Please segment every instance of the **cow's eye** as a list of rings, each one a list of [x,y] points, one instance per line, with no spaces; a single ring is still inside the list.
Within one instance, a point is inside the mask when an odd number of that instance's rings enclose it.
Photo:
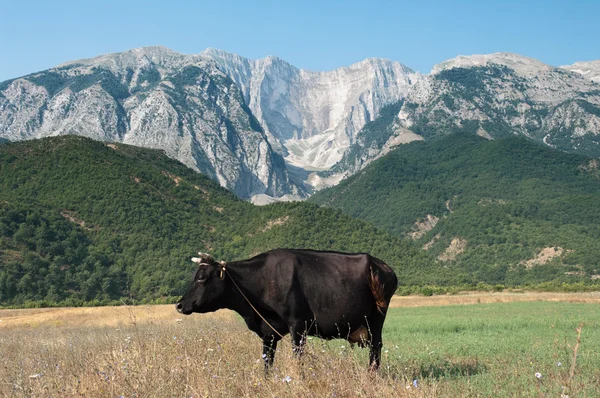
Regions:
[[[199,278],[198,276],[197,283],[203,283],[207,281],[208,277],[206,276],[200,276]]]

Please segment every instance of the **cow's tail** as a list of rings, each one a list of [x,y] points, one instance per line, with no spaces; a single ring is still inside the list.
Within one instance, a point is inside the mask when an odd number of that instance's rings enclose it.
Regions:
[[[372,264],[370,267],[370,273],[369,286],[375,301],[378,311],[383,315],[387,309],[388,301],[385,296],[384,285],[380,281],[378,273],[374,272]]]

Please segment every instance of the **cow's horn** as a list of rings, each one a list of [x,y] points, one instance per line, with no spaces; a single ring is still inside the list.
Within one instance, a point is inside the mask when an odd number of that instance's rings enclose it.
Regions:
[[[210,261],[214,260],[213,259],[213,258],[210,254],[206,253],[199,252],[198,255],[199,253],[200,258]]]

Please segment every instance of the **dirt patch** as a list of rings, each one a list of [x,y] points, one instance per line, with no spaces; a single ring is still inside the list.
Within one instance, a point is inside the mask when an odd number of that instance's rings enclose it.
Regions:
[[[16,250],[4,249],[5,250],[0,250],[0,259],[7,262],[10,261],[21,261],[23,260],[23,256],[21,251]]]
[[[580,170],[584,170],[588,172],[597,178],[600,178],[600,162],[595,159],[591,159],[587,164],[583,164],[578,167]]]
[[[265,226],[259,231],[261,232],[265,232],[271,229],[275,226],[282,225],[286,223],[289,219],[289,215],[284,217],[280,217],[276,219],[272,220],[269,220]]]
[[[409,232],[410,239],[417,240],[423,237],[426,233],[430,231],[435,227],[439,220],[439,217],[434,216],[430,214],[428,214],[423,221],[416,221],[413,226],[413,232]]]
[[[194,187],[195,189],[200,191],[204,194],[206,199],[210,199],[210,192],[204,188],[197,185],[194,185]]]
[[[564,273],[565,275],[578,276],[584,276],[587,274],[583,271],[569,271]]]
[[[110,143],[106,144],[106,146],[114,150],[118,150],[119,149],[117,145],[115,144]]]
[[[95,227],[91,227],[87,226],[85,221],[77,217],[75,212],[67,210],[63,210],[60,214],[65,218],[74,223],[79,225],[85,229],[88,230],[99,230],[100,228],[96,226]]]
[[[431,247],[437,243],[440,237],[440,234],[437,234],[428,242],[423,245],[422,249],[426,251],[430,249]]]
[[[564,254],[572,252],[572,250],[565,250],[561,247],[558,246],[554,247],[547,247],[542,249],[534,258],[527,260],[522,261],[521,264],[525,264],[526,268],[531,268],[538,265],[543,265],[548,263],[555,258],[560,257]]]
[[[223,207],[213,206],[213,209],[218,212],[221,213],[222,213],[224,209]]]
[[[476,134],[479,136],[488,140],[493,140],[493,138],[487,131],[480,127],[477,131]]]
[[[446,208],[449,212],[451,215],[453,212],[453,211],[450,205],[450,200],[448,200],[445,202],[445,206]]]
[[[454,237],[450,244],[440,256],[438,256],[438,260],[443,261],[452,261],[456,259],[456,257],[464,251],[466,247],[468,242],[464,239],[460,237]]]
[[[182,179],[179,177],[173,174],[166,171],[162,171],[162,174],[167,177],[174,181],[176,186],[180,186],[179,185]]]

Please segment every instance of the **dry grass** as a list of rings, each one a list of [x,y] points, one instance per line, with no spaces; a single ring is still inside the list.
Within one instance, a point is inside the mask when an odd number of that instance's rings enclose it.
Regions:
[[[177,314],[173,305],[155,305],[151,306],[115,307],[42,308],[38,309],[8,309],[0,310],[0,329],[16,327],[21,328],[35,328],[43,326],[74,327],[116,327],[123,324],[130,324],[132,316],[140,323],[165,323],[174,322],[179,318],[181,322],[189,320]],[[585,303],[600,303],[600,292],[573,293],[503,292],[499,293],[475,292],[466,292],[465,294],[432,296],[394,296],[389,308],[408,307],[420,307],[454,305],[462,305],[538,301]],[[223,310],[211,315],[222,319],[233,319],[236,315],[227,310]]]
[[[176,313],[167,314],[163,306],[148,308],[144,319],[114,326],[123,320],[122,314],[113,315],[108,308],[92,309],[107,316],[101,321],[86,320],[81,323],[73,319],[79,314],[70,309],[65,310],[66,320],[57,327],[17,327],[5,328],[0,336],[0,395],[23,397],[37,396],[144,397],[256,397],[290,396],[295,397],[318,396],[358,397],[411,395],[406,390],[407,380],[380,376],[366,371],[367,365],[363,358],[357,360],[352,354],[331,355],[331,348],[315,338],[309,345],[307,354],[300,363],[292,356],[290,343],[286,340],[280,343],[274,369],[266,378],[260,358],[260,340],[230,313],[187,317],[179,321]],[[414,391],[413,396],[423,396],[427,390]],[[89,318],[90,312],[78,312],[85,318]],[[34,316],[50,314],[31,311]],[[98,326],[103,321],[113,326]],[[137,314],[143,314],[143,310],[135,309]],[[28,311],[22,311],[18,317],[22,317]]]
[[[536,292],[509,292],[489,293],[487,292],[477,293],[467,292],[469,293],[455,295],[423,296],[394,296],[390,305],[391,308],[406,307],[440,306],[451,305],[462,305],[479,304],[540,301],[582,303],[600,303],[600,292],[570,293]]]
[[[173,305],[154,305],[154,306],[112,307],[88,307],[64,308],[18,309],[0,310],[0,328],[37,328],[49,326],[64,327],[117,327],[121,325],[130,325],[133,318],[138,324],[147,323],[160,324],[165,323],[186,321],[188,319],[176,313]],[[211,315],[214,318],[232,319],[235,315],[229,311],[223,310]]]

